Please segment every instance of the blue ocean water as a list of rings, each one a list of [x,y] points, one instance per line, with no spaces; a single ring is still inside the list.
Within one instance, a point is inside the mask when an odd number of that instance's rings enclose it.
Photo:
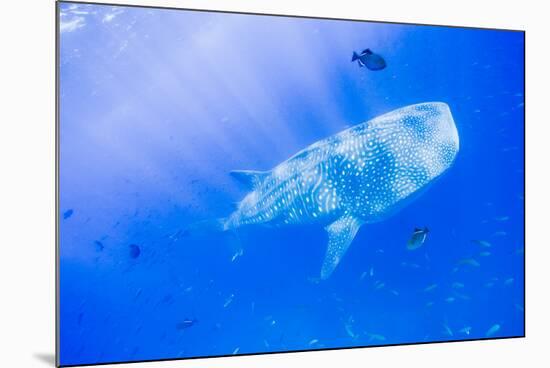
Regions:
[[[208,356],[518,336],[524,335],[524,36],[521,32],[245,15],[60,3],[60,87],[60,235],[59,256],[60,358],[63,365]],[[318,280],[328,238],[321,224],[279,227],[249,226],[234,232],[205,231],[188,233],[195,224],[228,216],[248,191],[228,174],[235,169],[269,170],[310,144],[382,114],[407,105],[438,100],[449,104],[460,136],[460,151],[453,166],[420,197],[386,221],[362,226],[331,278]],[[373,72],[350,61],[353,52],[369,48],[385,57],[387,68]],[[406,248],[414,228],[430,228],[425,244],[414,251]]]

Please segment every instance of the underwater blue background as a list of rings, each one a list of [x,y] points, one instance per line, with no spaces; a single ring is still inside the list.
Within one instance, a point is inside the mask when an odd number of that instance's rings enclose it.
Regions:
[[[230,14],[59,3],[60,219],[59,271],[60,353],[61,365],[206,356],[516,336],[524,336],[524,37],[522,32]],[[228,216],[247,190],[228,175],[232,169],[268,170],[313,142],[397,108],[431,100],[449,104],[460,136],[460,151],[453,167],[416,200],[390,219],[362,227],[334,274],[326,282],[318,280],[328,238],[322,226],[246,227],[234,234],[217,232],[190,234],[186,229],[198,222]],[[387,69],[374,72],[350,62],[353,52],[369,48],[386,58]],[[431,229],[424,246],[412,251],[405,248],[415,226]]]

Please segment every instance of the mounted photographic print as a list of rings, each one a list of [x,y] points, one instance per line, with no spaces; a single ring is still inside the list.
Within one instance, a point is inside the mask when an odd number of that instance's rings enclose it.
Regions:
[[[516,337],[524,337],[524,219],[524,32],[520,31],[147,7],[57,2],[57,365],[68,366]]]

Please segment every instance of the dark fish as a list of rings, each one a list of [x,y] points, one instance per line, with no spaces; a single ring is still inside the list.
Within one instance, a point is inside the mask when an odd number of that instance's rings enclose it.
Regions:
[[[103,243],[100,241],[96,240],[95,242],[94,240],[94,246],[95,244],[96,251],[103,251],[104,247]]]
[[[130,257],[135,259],[138,258],[141,252],[140,248],[139,246],[135,244],[131,244],[130,247]]]
[[[170,304],[174,302],[174,299],[172,295],[170,294],[168,294],[163,297],[162,302],[166,304]]]
[[[72,216],[73,212],[74,212],[73,209],[70,209],[66,211],[63,214],[63,219],[67,219]]]
[[[179,330],[183,330],[191,327],[197,323],[197,320],[195,319],[186,319],[181,322],[176,324],[176,328]]]
[[[491,247],[491,243],[487,242],[489,241],[481,240],[472,240],[472,242],[481,246],[487,248]]]
[[[384,69],[386,67],[386,63],[384,59],[379,55],[374,53],[368,48],[361,52],[361,54],[357,54],[354,50],[351,62],[358,60],[359,67],[367,67],[367,69],[375,71]]]
[[[415,228],[411,237],[408,241],[407,244],[407,249],[409,250],[413,250],[417,249],[423,245],[427,238],[427,234],[429,233],[429,229],[426,227],[423,229]]]

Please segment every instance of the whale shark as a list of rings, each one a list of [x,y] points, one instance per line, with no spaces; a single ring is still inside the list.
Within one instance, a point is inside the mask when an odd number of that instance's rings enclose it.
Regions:
[[[243,226],[262,224],[277,226],[308,224],[322,224],[328,234],[328,244],[320,275],[320,279],[327,279],[339,264],[361,226],[381,221],[396,213],[426,190],[432,182],[451,167],[459,150],[459,136],[449,106],[441,102],[427,102],[403,107],[347,129],[312,144],[269,171],[240,170],[230,172],[233,176],[248,187],[250,191],[238,204],[235,211],[218,223],[225,230],[234,230]]]

